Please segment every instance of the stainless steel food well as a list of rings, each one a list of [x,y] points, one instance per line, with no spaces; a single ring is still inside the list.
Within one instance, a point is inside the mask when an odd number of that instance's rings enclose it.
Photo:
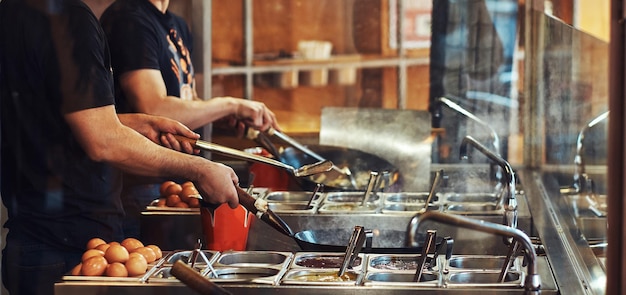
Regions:
[[[451,202],[455,203],[459,202],[470,203],[489,203],[496,204],[499,200],[498,196],[494,193],[463,193],[453,192],[444,194],[444,198],[445,202]]]
[[[424,204],[415,204],[393,203],[388,204],[384,204],[381,210],[381,213],[386,214],[402,214],[411,215],[416,213],[420,210],[424,209]],[[429,205],[427,210],[432,211],[440,211],[442,206],[437,205]]]
[[[287,252],[257,251],[227,251],[221,253],[213,265],[215,267],[267,267],[282,268],[290,263],[290,262],[293,257],[293,253]]]
[[[170,266],[176,262],[176,261],[181,260],[189,265],[193,262],[189,260],[192,258],[193,250],[176,250],[178,251],[173,251],[165,255],[164,260],[163,266]],[[212,263],[218,258],[219,254],[217,251],[207,250],[202,250],[204,257],[201,255],[197,255],[195,260],[193,264],[199,267],[206,266],[207,261],[203,261],[205,256],[208,260],[208,263]]]
[[[477,255],[453,255],[450,259],[448,263],[450,270],[474,270],[478,271],[489,270],[494,270],[498,271],[502,269],[502,267],[506,260],[506,256]],[[509,269],[512,270],[520,271],[520,265],[519,261],[520,257],[514,260],[511,264]]]
[[[326,196],[322,204],[337,203],[360,203],[363,201],[365,194],[364,192],[330,192],[325,194]],[[368,204],[377,204],[380,202],[380,198],[379,194],[372,193],[369,197]]]
[[[417,266],[417,261],[420,255],[421,254],[400,255],[402,254],[368,254],[367,268],[368,272],[391,272],[389,271],[398,272],[406,272],[411,274],[415,273]],[[426,262],[425,268],[429,271],[438,271],[438,261],[429,258]]]
[[[316,193],[313,197],[313,192],[297,191],[274,191],[276,192],[271,192],[265,195],[265,200],[269,203],[278,202],[285,203],[298,202],[298,203],[302,202],[307,203],[310,199],[312,204],[316,204],[320,203],[323,198],[324,193]]]
[[[367,204],[363,206],[359,203],[337,203],[333,204],[329,203],[325,203],[317,210],[321,214],[370,214],[379,213],[380,209],[378,205],[371,204]]]
[[[280,283],[282,285],[310,285],[317,286],[321,285],[332,286],[351,286],[358,285],[358,283],[362,278],[362,274],[351,270],[346,272],[343,276],[339,277],[336,269],[332,270],[326,269],[294,269],[286,272]]]
[[[211,272],[207,273],[207,278],[216,283],[239,283],[243,282],[265,284],[276,285],[282,274],[282,268],[262,267],[215,267],[215,273]]]
[[[363,282],[363,285],[368,286],[384,286],[421,287],[437,287],[441,285],[441,281],[439,275],[434,272],[424,272],[421,276],[419,282],[414,282],[414,273],[386,272],[370,272],[365,275]]]
[[[423,205],[426,201],[428,197],[429,193],[427,192],[401,192],[397,193],[385,193],[381,194],[385,203],[419,203]],[[435,204],[439,203],[441,194],[436,193],[431,200],[431,204]]]
[[[317,210],[318,205],[314,203],[309,205],[305,202],[268,202],[268,208],[276,213],[288,213],[311,214],[315,214]]]
[[[508,272],[505,277],[503,282],[498,282],[499,272],[497,271],[476,271],[454,272],[451,271],[446,281],[448,288],[520,288],[520,289],[524,287],[525,274],[522,272]]]
[[[345,253],[335,252],[297,252],[291,262],[290,269],[310,269],[314,268],[323,269],[339,269],[344,259]],[[366,260],[366,256],[361,253],[353,262],[351,266],[349,266],[349,270],[360,272],[362,270]]]
[[[206,277],[215,283],[252,283],[276,285],[282,273],[282,269],[278,268],[264,267],[222,267],[220,268],[214,268],[215,272],[211,271],[206,274]],[[159,268],[151,277],[149,280],[150,283],[168,283],[179,280],[171,273],[171,266]],[[199,273],[203,272],[197,269]]]
[[[498,207],[498,206],[494,204],[480,203],[456,203],[454,204],[449,204],[444,208],[444,212],[449,213],[461,215],[502,215],[504,211],[502,207]]]
[[[381,213],[386,214],[415,214],[416,212],[425,208],[425,202],[427,201],[429,193],[427,192],[399,192],[397,193],[385,193],[381,195],[383,202]],[[434,210],[438,211],[441,209],[440,202],[440,194],[434,194],[426,210]]]

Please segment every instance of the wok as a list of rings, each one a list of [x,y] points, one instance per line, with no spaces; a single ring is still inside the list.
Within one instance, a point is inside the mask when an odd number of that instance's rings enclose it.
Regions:
[[[298,232],[293,236],[300,248],[305,251],[334,252],[345,252],[347,245],[352,234],[352,229],[320,229],[318,230],[307,230]],[[424,233],[418,233],[416,237],[417,241],[417,247],[408,247],[406,241],[406,231],[394,230],[376,230],[371,240],[371,245],[367,241],[361,252],[366,253],[397,254],[420,254],[427,235]],[[443,239],[437,236],[436,247],[438,249]]]
[[[349,177],[335,170],[332,170],[314,175],[298,178],[297,180],[304,190],[312,190],[316,184],[323,184],[326,189],[347,191],[351,190],[366,191],[371,171],[375,171],[381,173],[384,171],[389,171],[388,181],[381,181],[379,189],[391,186],[399,180],[400,176],[397,168],[386,160],[374,155],[359,150],[342,147],[319,145],[307,145],[307,148],[313,151],[331,162],[340,168],[348,167],[356,181],[356,187],[352,185]],[[316,163],[318,160],[295,148],[291,147],[287,147],[279,156],[279,161],[294,167],[300,167],[307,164]]]

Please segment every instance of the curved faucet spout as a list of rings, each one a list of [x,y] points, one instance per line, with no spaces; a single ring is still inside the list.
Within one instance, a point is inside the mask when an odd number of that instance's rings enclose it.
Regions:
[[[478,142],[477,140],[470,136],[465,136],[461,144],[460,153],[461,159],[469,158],[468,149],[469,144],[473,146],[498,165],[500,166],[503,171],[505,176],[502,180],[503,185],[501,198],[503,201],[504,211],[504,224],[511,227],[516,228],[517,224],[517,211],[516,188],[516,183],[515,174],[510,164],[500,156],[494,153]]]
[[[470,112],[466,110],[459,105],[455,103],[451,100],[445,97],[441,97],[437,99],[450,108],[474,121],[489,130],[492,141],[493,149],[496,154],[500,156],[500,140],[498,135],[492,127],[488,124]]]
[[[414,215],[409,224],[407,229],[408,241],[414,243],[414,239],[418,232],[420,224],[427,220],[431,220],[446,224],[493,234],[500,235],[505,237],[514,239],[524,249],[523,253],[527,261],[527,275],[525,283],[525,291],[539,291],[541,286],[541,280],[538,272],[537,257],[529,237],[525,233],[520,230],[502,225],[489,222],[482,220],[478,220],[460,216],[433,211],[429,211],[422,214],[418,214]]]
[[[587,125],[582,128],[577,138],[576,149],[576,154],[574,160],[574,188],[577,193],[587,192],[591,189],[589,183],[590,181],[587,176],[585,172],[583,153],[584,146],[583,144],[585,136],[586,131],[598,124],[609,117],[609,111],[606,111],[590,121]]]
[[[477,123],[482,126],[489,131],[491,137],[493,150],[496,155],[500,156],[500,140],[498,135],[496,131],[488,124],[470,112],[451,100],[446,97],[439,97],[438,100],[449,108],[463,115]],[[496,167],[492,166],[492,176],[496,181],[500,181],[502,177],[502,171]]]

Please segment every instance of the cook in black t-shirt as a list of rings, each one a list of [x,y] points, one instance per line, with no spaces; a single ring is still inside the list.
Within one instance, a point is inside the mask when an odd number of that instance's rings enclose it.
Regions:
[[[106,40],[96,18],[82,1],[42,1],[31,6],[22,3],[27,1],[3,0],[0,4],[0,82],[2,141],[1,173],[2,179],[2,200],[8,210],[8,229],[7,246],[3,253],[3,259],[9,259],[2,272],[8,289],[12,290],[15,283],[34,288],[32,292],[50,291],[51,284],[44,284],[39,276],[21,277],[14,265],[42,264],[55,269],[57,280],[71,266],[78,264],[87,241],[95,235],[108,240],[118,240],[122,237],[121,220],[123,212],[119,198],[121,176],[118,170],[105,163],[91,161],[76,139],[62,115],[72,112],[114,104],[113,83]],[[42,250],[51,252],[58,251],[59,255],[40,256]]]

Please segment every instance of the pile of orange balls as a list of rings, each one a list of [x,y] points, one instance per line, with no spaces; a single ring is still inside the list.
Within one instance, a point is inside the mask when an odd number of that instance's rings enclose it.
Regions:
[[[200,208],[200,202],[198,198],[200,195],[193,182],[187,181],[181,184],[177,183],[174,181],[164,181],[160,187],[160,196],[156,204],[157,207],[193,208]]]
[[[127,238],[120,242],[107,242],[100,238],[93,238],[87,242],[86,250],[82,256],[82,262],[72,269],[71,275],[80,276],[134,277],[145,274],[148,268],[148,264],[162,258],[162,251],[157,245],[149,245],[145,246],[142,242],[134,238]]]

